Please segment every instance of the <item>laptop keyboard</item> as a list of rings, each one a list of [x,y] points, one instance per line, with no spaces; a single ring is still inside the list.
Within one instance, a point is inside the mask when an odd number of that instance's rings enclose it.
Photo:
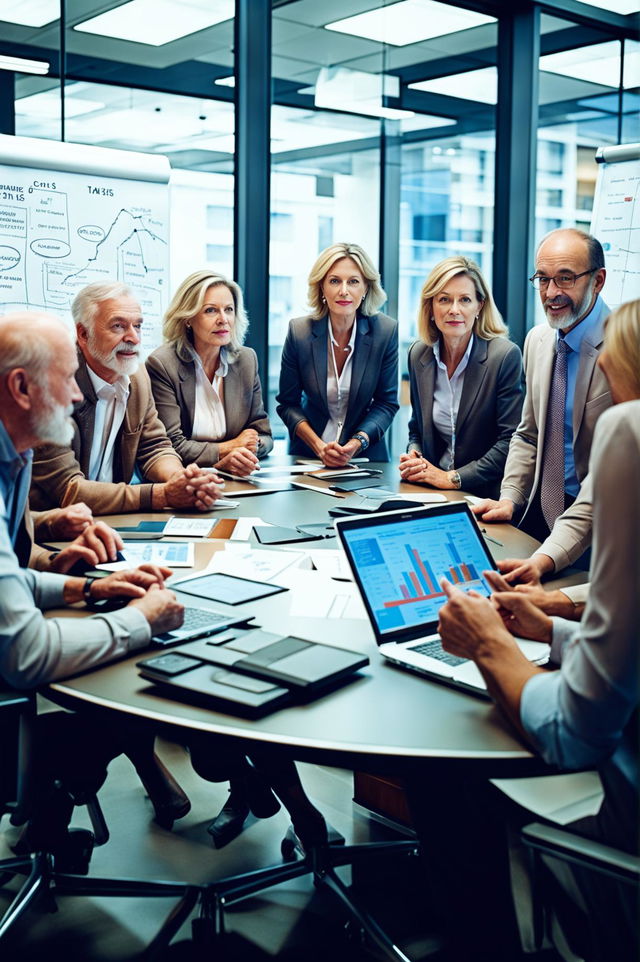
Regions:
[[[449,654],[443,649],[440,641],[436,640],[432,640],[413,647],[410,650],[414,652],[418,652],[433,658],[446,664],[454,667],[465,663],[468,659],[462,658]]]
[[[228,620],[228,615],[217,612],[191,607],[185,607],[184,612],[184,621],[182,626],[182,630],[195,630],[204,627],[212,626]]]

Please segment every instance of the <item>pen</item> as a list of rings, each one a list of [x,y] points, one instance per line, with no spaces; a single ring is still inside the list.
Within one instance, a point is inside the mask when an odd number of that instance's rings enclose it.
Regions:
[[[485,538],[485,540],[487,540],[499,546],[504,546],[503,543],[496,539],[491,536],[488,535],[485,528],[482,528],[481,530]]]

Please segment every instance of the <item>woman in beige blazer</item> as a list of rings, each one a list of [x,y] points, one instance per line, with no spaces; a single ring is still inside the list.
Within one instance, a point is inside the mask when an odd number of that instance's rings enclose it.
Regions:
[[[153,352],[146,361],[158,414],[176,451],[186,464],[194,462],[202,466],[214,466],[245,476],[257,469],[260,458],[266,456],[273,446],[270,424],[264,407],[255,351],[242,345],[248,324],[240,288],[236,283],[210,271],[202,270],[189,275],[178,288],[165,315],[164,332],[167,343]]]

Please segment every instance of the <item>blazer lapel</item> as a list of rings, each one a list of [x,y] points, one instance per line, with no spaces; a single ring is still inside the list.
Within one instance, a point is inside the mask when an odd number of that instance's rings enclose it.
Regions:
[[[182,356],[178,355],[178,374],[180,382],[180,390],[182,401],[180,405],[181,411],[188,411],[190,419],[189,433],[192,433],[195,409],[196,389],[195,364],[193,360],[185,360]]]
[[[349,408],[353,410],[355,406],[355,400],[363,385],[364,376],[369,360],[372,344],[371,326],[369,317],[363,316],[356,319],[357,326],[352,367]]]
[[[538,450],[542,451],[545,440],[547,413],[550,394],[553,368],[556,351],[556,331],[548,327],[537,345],[538,355],[533,371],[533,377],[538,400]],[[537,461],[541,465],[541,457]]]
[[[467,367],[464,374],[464,380],[456,424],[456,433],[459,434],[460,430],[476,399],[486,375],[486,363],[488,352],[488,341],[475,336]]]
[[[317,393],[327,411],[327,371],[328,317],[320,320],[311,322],[311,352],[314,370],[317,382]]]
[[[84,474],[88,477],[91,452],[93,441],[95,418],[95,411],[97,400],[93,384],[87,370],[86,362],[82,354],[78,351],[79,365],[76,375],[76,381],[83,395],[83,400],[74,406],[73,417],[77,424],[79,435],[79,450],[75,451],[76,457]]]
[[[233,364],[229,364],[227,375],[223,378],[224,386],[223,404],[226,424],[226,432],[228,436],[235,437],[241,432],[245,425],[243,419],[239,417],[243,409],[242,400],[241,380],[239,376],[239,361]]]
[[[573,436],[574,442],[578,435],[584,414],[588,395],[601,344],[595,343],[585,335],[581,345],[578,374],[576,382],[573,405]]]
[[[418,380],[418,391],[423,419],[422,435],[423,439],[423,454],[432,462],[435,458],[435,443],[433,423],[433,401],[435,388],[436,364],[433,348],[430,348],[419,361]]]

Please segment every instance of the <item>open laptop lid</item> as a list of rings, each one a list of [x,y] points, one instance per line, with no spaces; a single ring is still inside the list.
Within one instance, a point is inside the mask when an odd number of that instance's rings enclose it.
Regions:
[[[446,504],[336,520],[335,526],[369,616],[378,644],[407,642],[436,632],[440,610],[447,598],[438,581],[443,576],[465,590],[473,589],[488,597],[492,590],[480,574],[485,568],[497,568],[466,502],[454,502]]]

